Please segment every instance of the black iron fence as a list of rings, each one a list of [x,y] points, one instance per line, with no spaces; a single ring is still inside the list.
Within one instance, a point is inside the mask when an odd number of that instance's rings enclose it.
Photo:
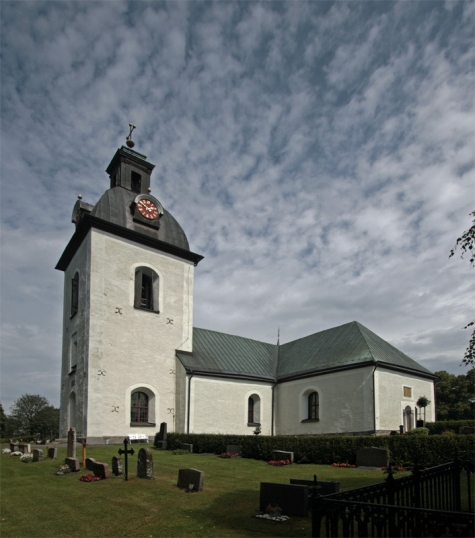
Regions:
[[[324,497],[312,496],[312,536],[316,538],[322,537],[424,537],[453,536],[474,537],[475,514],[471,512],[462,512],[461,473],[466,473],[468,507],[471,507],[472,496],[470,475],[474,470],[473,462],[460,461],[457,457],[453,462],[423,470],[416,466],[410,476],[395,479],[393,470],[389,467],[387,479],[383,483],[330,495]]]

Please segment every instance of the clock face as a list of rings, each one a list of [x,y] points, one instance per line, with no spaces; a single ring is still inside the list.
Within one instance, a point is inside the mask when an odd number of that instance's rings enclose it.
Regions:
[[[148,219],[153,220],[157,219],[159,215],[159,211],[156,205],[151,201],[147,199],[142,199],[137,203],[137,207],[139,211],[142,216]]]

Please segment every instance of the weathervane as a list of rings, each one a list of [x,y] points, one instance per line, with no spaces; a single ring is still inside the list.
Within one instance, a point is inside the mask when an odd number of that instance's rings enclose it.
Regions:
[[[133,148],[135,145],[135,144],[131,137],[133,131],[136,127],[134,124],[130,123],[129,124],[130,130],[129,134],[126,139],[126,144],[129,148]]]

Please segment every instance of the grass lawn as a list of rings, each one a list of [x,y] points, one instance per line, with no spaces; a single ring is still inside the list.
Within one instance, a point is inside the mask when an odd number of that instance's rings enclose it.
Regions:
[[[319,480],[340,480],[342,491],[380,482],[386,477],[382,471],[367,471],[316,465],[297,465],[274,467],[265,462],[247,459],[222,459],[214,455],[175,455],[170,451],[157,451],[152,448],[155,481],[136,479],[137,450],[148,445],[134,445],[135,455],[129,458],[129,481],[111,475],[111,479],[92,483],[79,482],[79,477],[90,472],[84,469],[80,473],[61,476],[54,475],[66,456],[66,448],[58,448],[58,459],[24,464],[16,457],[0,454],[1,476],[1,536],[25,538],[88,537],[111,537],[258,536],[311,536],[311,518],[294,518],[282,523],[253,518],[258,512],[260,481],[288,483],[290,478],[312,479],[315,473]],[[176,487],[178,468],[195,468],[205,472],[204,492],[190,494]],[[87,456],[110,465],[120,446],[88,447]],[[83,449],[78,447],[78,457]]]

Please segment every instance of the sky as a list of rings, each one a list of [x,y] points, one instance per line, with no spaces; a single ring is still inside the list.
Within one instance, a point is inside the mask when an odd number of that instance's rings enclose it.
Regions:
[[[40,394],[59,406],[62,323],[63,273],[53,269],[74,231],[70,214],[79,193],[87,203],[95,204],[110,184],[105,169],[135,123],[135,148],[157,166],[152,174],[152,193],[185,229],[192,251],[205,256],[195,270],[194,326],[276,343],[279,327],[281,343],[356,320],[432,371],[446,370],[459,376],[468,370],[460,366],[470,335],[463,327],[473,319],[474,270],[466,259],[448,256],[458,236],[471,225],[470,214],[475,208],[474,1],[287,1],[33,2],[1,0],[1,48],[1,402],[6,410],[21,394]]]

